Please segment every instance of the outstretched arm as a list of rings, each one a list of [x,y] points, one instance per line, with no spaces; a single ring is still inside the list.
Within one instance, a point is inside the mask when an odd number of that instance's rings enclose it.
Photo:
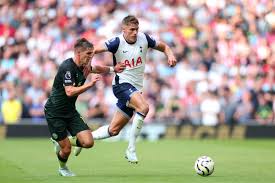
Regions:
[[[154,48],[155,49],[165,53],[165,54],[168,58],[168,63],[170,67],[171,67],[175,66],[177,62],[175,57],[171,49],[168,45],[163,42],[159,41]]]
[[[118,63],[117,65],[113,67],[105,66],[96,65],[92,66],[92,68],[91,72],[94,73],[108,73],[112,72],[119,73],[123,72],[123,71],[126,67],[125,68],[125,64],[121,63]]]
[[[104,44],[100,44],[96,46],[95,47],[94,51],[95,53],[96,54],[108,51],[108,49],[106,45]]]
[[[97,46],[95,46],[94,50],[94,54],[92,55],[108,51],[108,49],[106,45],[105,44],[101,44]],[[92,71],[91,70],[91,66],[90,68],[92,60],[88,61],[90,62],[84,67],[83,73],[84,71],[84,76],[87,77]],[[102,72],[99,73],[105,73],[110,72],[108,71],[104,72],[106,71]],[[98,73],[99,72],[92,72],[94,73]]]

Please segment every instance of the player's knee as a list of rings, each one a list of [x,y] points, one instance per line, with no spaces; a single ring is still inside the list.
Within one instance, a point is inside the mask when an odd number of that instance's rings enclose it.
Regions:
[[[149,105],[148,104],[144,104],[141,106],[140,107],[137,111],[145,115],[146,116],[148,114],[149,110]]]
[[[82,147],[86,148],[90,148],[94,146],[94,141],[92,140],[85,140],[82,145]]]
[[[119,134],[120,130],[117,128],[109,128],[109,132],[110,136],[115,136]]]

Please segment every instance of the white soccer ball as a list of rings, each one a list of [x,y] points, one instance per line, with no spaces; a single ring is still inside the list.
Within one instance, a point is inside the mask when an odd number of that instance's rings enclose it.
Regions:
[[[210,157],[206,156],[202,156],[198,158],[195,163],[194,167],[196,171],[196,173],[202,176],[208,176],[212,174],[214,170],[214,162]]]

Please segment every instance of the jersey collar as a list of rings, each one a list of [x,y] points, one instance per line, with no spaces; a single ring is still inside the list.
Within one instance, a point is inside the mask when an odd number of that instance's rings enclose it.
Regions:
[[[133,43],[129,43],[125,38],[123,33],[122,35],[123,37],[126,42],[131,45],[135,44],[137,41],[137,40]]]

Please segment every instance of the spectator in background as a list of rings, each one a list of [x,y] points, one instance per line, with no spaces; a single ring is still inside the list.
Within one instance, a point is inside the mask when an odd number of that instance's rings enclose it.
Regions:
[[[200,103],[200,100],[198,96],[195,91],[194,86],[195,88],[195,83],[194,81],[190,81],[190,82],[186,84],[186,88],[185,89],[184,94],[180,100],[181,107],[182,111],[186,111],[184,112],[186,115],[186,120],[190,122],[189,123],[196,125],[200,125],[201,123]]]
[[[44,93],[42,86],[42,83],[40,79],[34,79],[33,81],[32,79],[31,86],[27,89],[26,93],[27,91],[26,95],[32,99],[33,106],[34,105],[39,105],[40,100],[43,95],[45,95],[45,91]]]
[[[221,122],[223,122],[230,125],[235,124],[235,122],[233,116],[236,110],[238,104],[236,100],[235,102],[234,99],[232,95],[232,93],[229,88],[230,87],[224,86],[219,89],[219,93],[221,106]]]
[[[253,118],[252,119],[253,112],[252,95],[250,91],[248,90],[244,90],[242,96],[241,100],[238,105],[234,114],[234,119],[240,124],[248,124]]]
[[[273,107],[273,111],[272,109],[273,113],[272,120],[272,124],[275,124],[275,88],[273,91],[273,103],[272,101]]]
[[[96,93],[96,96],[93,96],[89,102],[89,110],[88,110],[86,115],[88,119],[97,118],[104,118],[108,117],[105,115],[108,114],[108,108],[106,104],[105,97],[104,93],[105,94],[103,89],[99,90],[98,89]]]
[[[22,100],[24,108],[23,117],[28,117],[25,112],[30,100],[23,100],[27,94],[33,98],[31,102],[36,101],[35,95],[48,95],[60,61],[73,55],[70,49],[77,37],[85,37],[96,44],[120,32],[119,23],[122,17],[128,14],[135,14],[142,23],[141,31],[148,33],[154,32],[157,39],[161,39],[168,43],[171,47],[178,61],[177,65],[173,70],[164,64],[162,55],[156,52],[148,53],[148,60],[154,60],[154,62],[149,61],[146,67],[148,71],[147,84],[143,92],[149,94],[151,111],[149,111],[150,117],[146,118],[148,123],[162,118],[163,112],[169,110],[168,102],[172,97],[175,102],[179,102],[180,110],[187,114],[192,124],[201,124],[201,112],[198,108],[201,104],[201,94],[211,87],[219,89],[226,85],[230,91],[230,96],[223,96],[221,92],[217,92],[224,110],[221,111],[222,120],[230,124],[235,120],[230,117],[235,110],[237,100],[243,97],[242,91],[248,88],[253,91],[255,96],[261,91],[270,91],[275,89],[275,20],[274,1],[262,0],[247,1],[233,0],[220,0],[215,3],[209,0],[193,1],[180,0],[166,1],[162,0],[152,1],[113,0],[103,1],[71,1],[58,0],[42,1],[24,1],[0,1],[0,76],[1,82],[11,82],[16,85],[14,89],[21,87],[24,91],[18,96]],[[101,87],[105,88],[106,104],[109,110],[104,116],[111,117],[116,108],[110,83],[105,75]],[[101,89],[97,87],[86,95],[80,103],[84,114],[88,110],[89,100]],[[94,61],[99,62],[103,65],[111,65],[112,55],[105,54],[103,55],[96,55]],[[251,118],[256,118],[257,102],[257,97],[253,97]],[[30,94],[34,87],[32,82],[38,78],[41,90],[35,90],[34,95]],[[184,89],[191,83],[194,90],[189,96]],[[7,88],[1,88],[2,100],[7,100]],[[160,85],[155,87],[161,79],[171,86]],[[168,78],[175,78],[173,82]],[[137,13],[137,9],[141,12],[147,13]],[[224,81],[222,77],[228,77]]]
[[[4,100],[2,104],[1,108],[3,119],[5,124],[14,124],[19,122],[21,116],[22,110],[22,106],[21,102],[17,99],[16,94],[14,89],[10,89],[8,95],[8,99]]]
[[[22,97],[25,97],[21,100],[23,100],[22,111],[22,115],[20,116],[24,119],[29,118],[31,118],[30,111],[30,109],[32,105],[32,99],[28,96],[26,95]]]
[[[215,126],[219,124],[220,122],[219,117],[220,117],[219,115],[221,111],[221,106],[216,94],[214,91],[210,91],[206,93],[205,93],[202,100],[200,107],[200,109],[202,113],[202,124],[208,126]]]
[[[0,106],[2,106],[2,99],[3,101],[2,92],[3,82],[1,82],[0,83]],[[4,124],[3,123],[2,110],[1,112],[0,110],[0,124]],[[1,81],[1,77],[0,76],[0,81]]]
[[[270,124],[272,121],[272,102],[270,103],[266,98],[264,93],[262,92],[263,93],[259,93],[257,98],[258,98],[259,105],[258,106],[256,112],[256,119],[259,124]]]
[[[33,123],[42,123],[44,120],[44,106],[46,102],[47,97],[44,92],[44,94],[43,94],[38,98],[37,102],[33,102],[31,106],[30,105],[29,113]]]

